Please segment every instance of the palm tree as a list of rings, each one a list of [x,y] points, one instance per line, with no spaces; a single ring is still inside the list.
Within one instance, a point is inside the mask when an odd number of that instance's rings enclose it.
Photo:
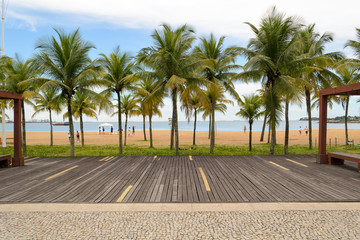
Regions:
[[[247,23],[251,28],[256,37],[251,38],[247,48],[239,48],[248,59],[244,67],[244,72],[240,73],[237,77],[246,80],[262,80],[265,87],[264,93],[265,105],[265,109],[268,114],[268,120],[271,127],[271,135],[270,154],[274,154],[275,141],[276,135],[276,126],[281,114],[281,96],[283,93],[278,85],[281,81],[281,86],[286,85],[290,76],[287,75],[292,64],[298,55],[301,44],[297,36],[297,31],[301,26],[291,17],[285,18],[285,15],[277,12],[275,6],[267,17],[261,18],[260,28],[255,27],[252,23]]]
[[[321,35],[315,31],[315,24],[312,24],[299,31],[299,37],[301,41],[301,53],[298,57],[298,63],[300,63],[299,76],[299,85],[303,87],[305,95],[308,118],[309,134],[309,149],[312,149],[312,130],[311,101],[311,94],[319,90],[319,86],[323,86],[327,88],[331,87],[328,79],[334,74],[326,68],[329,67],[333,64],[335,59],[340,58],[342,54],[336,53],[330,53],[324,54],[325,44],[331,42],[333,39],[331,34],[325,33]]]
[[[253,150],[252,149],[252,127],[253,121],[257,119],[264,113],[261,109],[263,105],[261,97],[253,94],[248,96],[244,96],[244,100],[240,100],[239,104],[241,108],[239,112],[236,113],[236,115],[246,119],[248,119],[250,131],[249,129],[249,151]]]
[[[72,102],[72,114],[76,120],[80,119],[81,142],[82,146],[84,146],[84,138],[83,117],[84,115],[92,118],[96,118],[97,120],[97,115],[96,111],[102,106],[108,104],[106,99],[99,94],[90,90],[81,90],[83,91],[78,91],[74,94]],[[63,115],[63,118],[68,118],[69,116],[67,112]]]
[[[214,99],[212,100],[216,102],[214,109],[219,112],[225,114],[227,109],[227,104],[233,105],[233,101],[226,99],[225,94],[225,89],[222,87],[218,85],[213,85],[212,88],[208,88],[205,92],[206,99],[205,99],[201,101],[201,105],[198,111],[203,112],[202,116],[204,120],[208,117],[209,117],[209,136],[208,138],[210,139],[211,132],[212,126],[211,115],[212,117],[211,104],[210,99]]]
[[[235,64],[235,59],[238,55],[238,51],[234,48],[228,48],[224,49],[224,41],[225,37],[223,35],[218,41],[212,33],[209,38],[201,38],[199,46],[195,48],[195,52],[199,53],[199,57],[204,61],[204,67],[202,72],[205,79],[211,82],[207,87],[211,89],[210,91],[214,92],[217,87],[213,85],[218,85],[224,88],[228,92],[238,101],[239,97],[231,80],[235,75],[235,70],[240,69],[240,66]],[[210,153],[213,154],[214,152],[215,140],[215,111],[216,101],[213,97],[209,98],[210,102],[211,120],[210,149]]]
[[[56,111],[55,112],[60,114],[62,105],[65,103],[61,97],[58,90],[56,89],[49,89],[45,91],[44,90],[40,93],[36,93],[33,98],[34,104],[34,108],[35,112],[32,116],[32,118],[41,112],[47,111],[49,112],[50,128],[50,146],[53,146],[53,134],[52,115],[52,111]]]
[[[162,116],[161,112],[159,108],[160,107],[164,106],[163,99],[167,94],[163,91],[159,90],[159,81],[154,81],[150,79],[141,79],[139,83],[135,86],[134,90],[136,95],[140,98],[141,106],[141,114],[144,116],[149,115],[149,127],[150,143],[150,147],[153,147],[152,122],[152,117],[155,115]],[[144,136],[146,139],[145,130],[145,116],[143,119]]]
[[[344,46],[346,47],[350,47],[355,53],[355,55],[358,59],[356,61],[358,64],[360,61],[360,28],[356,28],[356,35],[358,40],[357,41],[355,40],[351,40],[347,41],[346,45]]]
[[[142,49],[138,55],[138,60],[146,66],[155,72],[143,72],[143,76],[157,78],[160,82],[158,89],[158,91],[164,91],[168,90],[171,94],[172,103],[173,107],[171,141],[170,148],[173,149],[174,137],[175,139],[175,154],[179,155],[178,117],[177,108],[177,103],[178,95],[185,85],[189,85],[194,81],[195,83],[197,79],[193,77],[195,71],[200,63],[197,61],[196,54],[190,52],[193,41],[195,40],[194,31],[185,25],[173,30],[169,25],[162,25],[162,31],[155,30],[152,36],[154,42],[154,46]]]
[[[24,102],[30,103],[29,99],[34,95],[34,90],[33,86],[28,81],[34,78],[39,74],[39,69],[35,67],[34,62],[31,58],[25,61],[21,59],[17,54],[14,59],[7,58],[4,63],[2,67],[6,77],[5,81],[7,90],[11,92],[22,94],[23,100],[21,103],[22,105],[22,141],[23,155],[25,156],[27,155],[26,142],[26,128],[25,111]]]
[[[136,114],[136,110],[138,101],[135,97],[128,94],[129,95],[124,95],[121,97],[121,101],[122,113],[126,114],[125,115],[125,133],[124,142],[124,146],[126,146],[127,134],[126,134],[128,119],[128,117]]]
[[[196,94],[193,93],[189,94],[188,94],[186,99],[183,103],[181,108],[186,111],[185,112],[186,116],[188,119],[189,122],[194,110],[194,121],[193,140],[193,145],[196,145],[195,139],[196,137],[196,132],[197,114],[202,104],[201,103],[200,99]]]
[[[334,80],[334,86],[342,86],[356,83],[360,82],[360,79],[359,68],[352,63],[352,61],[346,60],[345,61],[341,61],[337,64],[334,67],[336,71],[337,75],[333,80]],[[340,100],[344,109],[345,109],[345,132],[346,146],[348,143],[348,126],[347,122],[348,118],[349,103],[350,97],[349,95],[345,96],[341,96]]]
[[[101,94],[109,98],[114,93],[116,94],[117,98],[118,128],[119,130],[119,154],[123,154],[122,137],[122,126],[121,112],[122,114],[121,105],[121,93],[127,89],[130,89],[136,79],[133,73],[136,69],[136,65],[132,60],[128,53],[120,53],[120,47],[118,46],[107,56],[104,54],[100,54],[100,61],[104,69],[102,77],[103,83],[106,88]]]
[[[36,49],[40,50],[36,57],[38,66],[44,70],[44,76],[47,78],[36,79],[36,82],[42,83],[41,89],[59,88],[61,92],[61,96],[66,100],[68,116],[69,116],[69,127],[71,151],[71,156],[75,156],[74,137],[74,130],[72,114],[72,102],[73,96],[76,92],[84,89],[88,89],[99,84],[96,79],[96,76],[100,69],[95,62],[91,60],[88,54],[90,50],[94,48],[92,44],[83,40],[78,29],[73,32],[68,34],[59,29],[54,29],[57,35],[45,40],[43,40],[38,43]]]

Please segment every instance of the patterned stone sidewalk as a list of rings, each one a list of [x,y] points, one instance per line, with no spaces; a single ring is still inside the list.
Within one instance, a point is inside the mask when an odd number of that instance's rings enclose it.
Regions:
[[[261,211],[222,211],[198,212],[194,211],[184,212],[175,211],[163,212],[130,212],[126,211],[104,212],[99,211],[91,212],[55,212],[51,211],[43,212],[24,211],[20,212],[4,211],[0,212],[0,239],[327,239],[359,239],[360,233],[360,210],[281,210],[277,211],[271,210]]]

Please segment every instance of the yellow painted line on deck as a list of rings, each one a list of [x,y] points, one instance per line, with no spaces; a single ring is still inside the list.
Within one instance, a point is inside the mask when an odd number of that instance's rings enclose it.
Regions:
[[[158,158],[156,157],[158,156],[154,156],[154,159]]]
[[[107,157],[105,157],[99,160],[100,161],[104,161],[109,158],[111,158],[109,156]]]
[[[116,202],[120,203],[120,202],[124,201],[123,200],[131,189],[132,189],[133,185],[129,185],[121,195]]]
[[[34,158],[29,158],[24,160],[25,162],[37,159],[39,159],[39,157],[32,157]]]
[[[107,158],[109,159],[107,159],[103,161],[108,161],[114,158],[116,156],[112,156],[112,157]]]
[[[304,167],[309,167],[307,165],[300,163],[290,159],[286,158],[286,160],[294,163]]]
[[[70,168],[58,173],[47,178],[44,180],[48,180],[60,175],[73,169],[78,167],[80,165],[75,165],[77,166],[74,166]]]
[[[285,170],[289,170],[289,169],[282,166],[271,161],[268,162],[276,166]]]
[[[189,154],[189,159],[192,160],[193,160],[192,156],[190,155]]]
[[[198,168],[202,177],[205,187],[206,191],[211,191],[209,184],[207,180],[206,176],[201,167]]]

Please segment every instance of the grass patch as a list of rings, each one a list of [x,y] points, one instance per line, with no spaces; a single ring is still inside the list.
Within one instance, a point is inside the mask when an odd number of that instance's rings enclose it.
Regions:
[[[267,144],[254,144],[251,153],[248,149],[248,145],[235,146],[217,145],[214,150],[215,154],[213,155],[268,155],[270,146]],[[45,145],[28,145],[27,147],[28,157],[65,157],[70,156],[70,146],[66,145],[56,145],[52,147]],[[79,146],[75,146],[75,156],[81,157],[84,156],[119,156],[119,150],[118,145],[104,145],[100,146],[96,145],[87,145],[83,147]],[[170,147],[150,148],[146,146],[127,145],[123,147],[123,156],[142,156],[165,155],[175,155],[175,151],[168,148]],[[306,145],[295,145],[293,146],[289,146],[289,154],[318,154],[318,148],[309,149]],[[197,145],[195,150],[179,150],[180,155],[209,155],[210,150],[208,145]],[[359,153],[359,147],[347,147],[343,144],[338,146],[332,146],[327,148],[327,152],[338,152]],[[0,154],[4,155],[6,154],[13,155],[13,147],[10,146],[6,148],[0,148]],[[275,154],[280,155],[284,154],[284,145],[276,145],[275,150]],[[180,147],[189,149],[192,145],[183,145]]]

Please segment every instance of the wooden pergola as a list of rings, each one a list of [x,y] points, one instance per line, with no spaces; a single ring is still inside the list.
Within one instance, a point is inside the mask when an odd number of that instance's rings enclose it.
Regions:
[[[0,91],[0,99],[13,99],[14,101],[14,156],[12,159],[12,166],[23,166],[24,164],[24,159],[22,155],[22,148],[21,127],[21,109],[22,95],[20,94],[13,93],[4,91]]]
[[[328,163],[328,157],[326,151],[327,124],[327,102],[328,96],[333,95],[360,95],[360,83],[356,83],[356,84],[347,85],[334,88],[326,89],[320,91],[320,95],[319,124],[319,146],[317,159],[317,163]]]

